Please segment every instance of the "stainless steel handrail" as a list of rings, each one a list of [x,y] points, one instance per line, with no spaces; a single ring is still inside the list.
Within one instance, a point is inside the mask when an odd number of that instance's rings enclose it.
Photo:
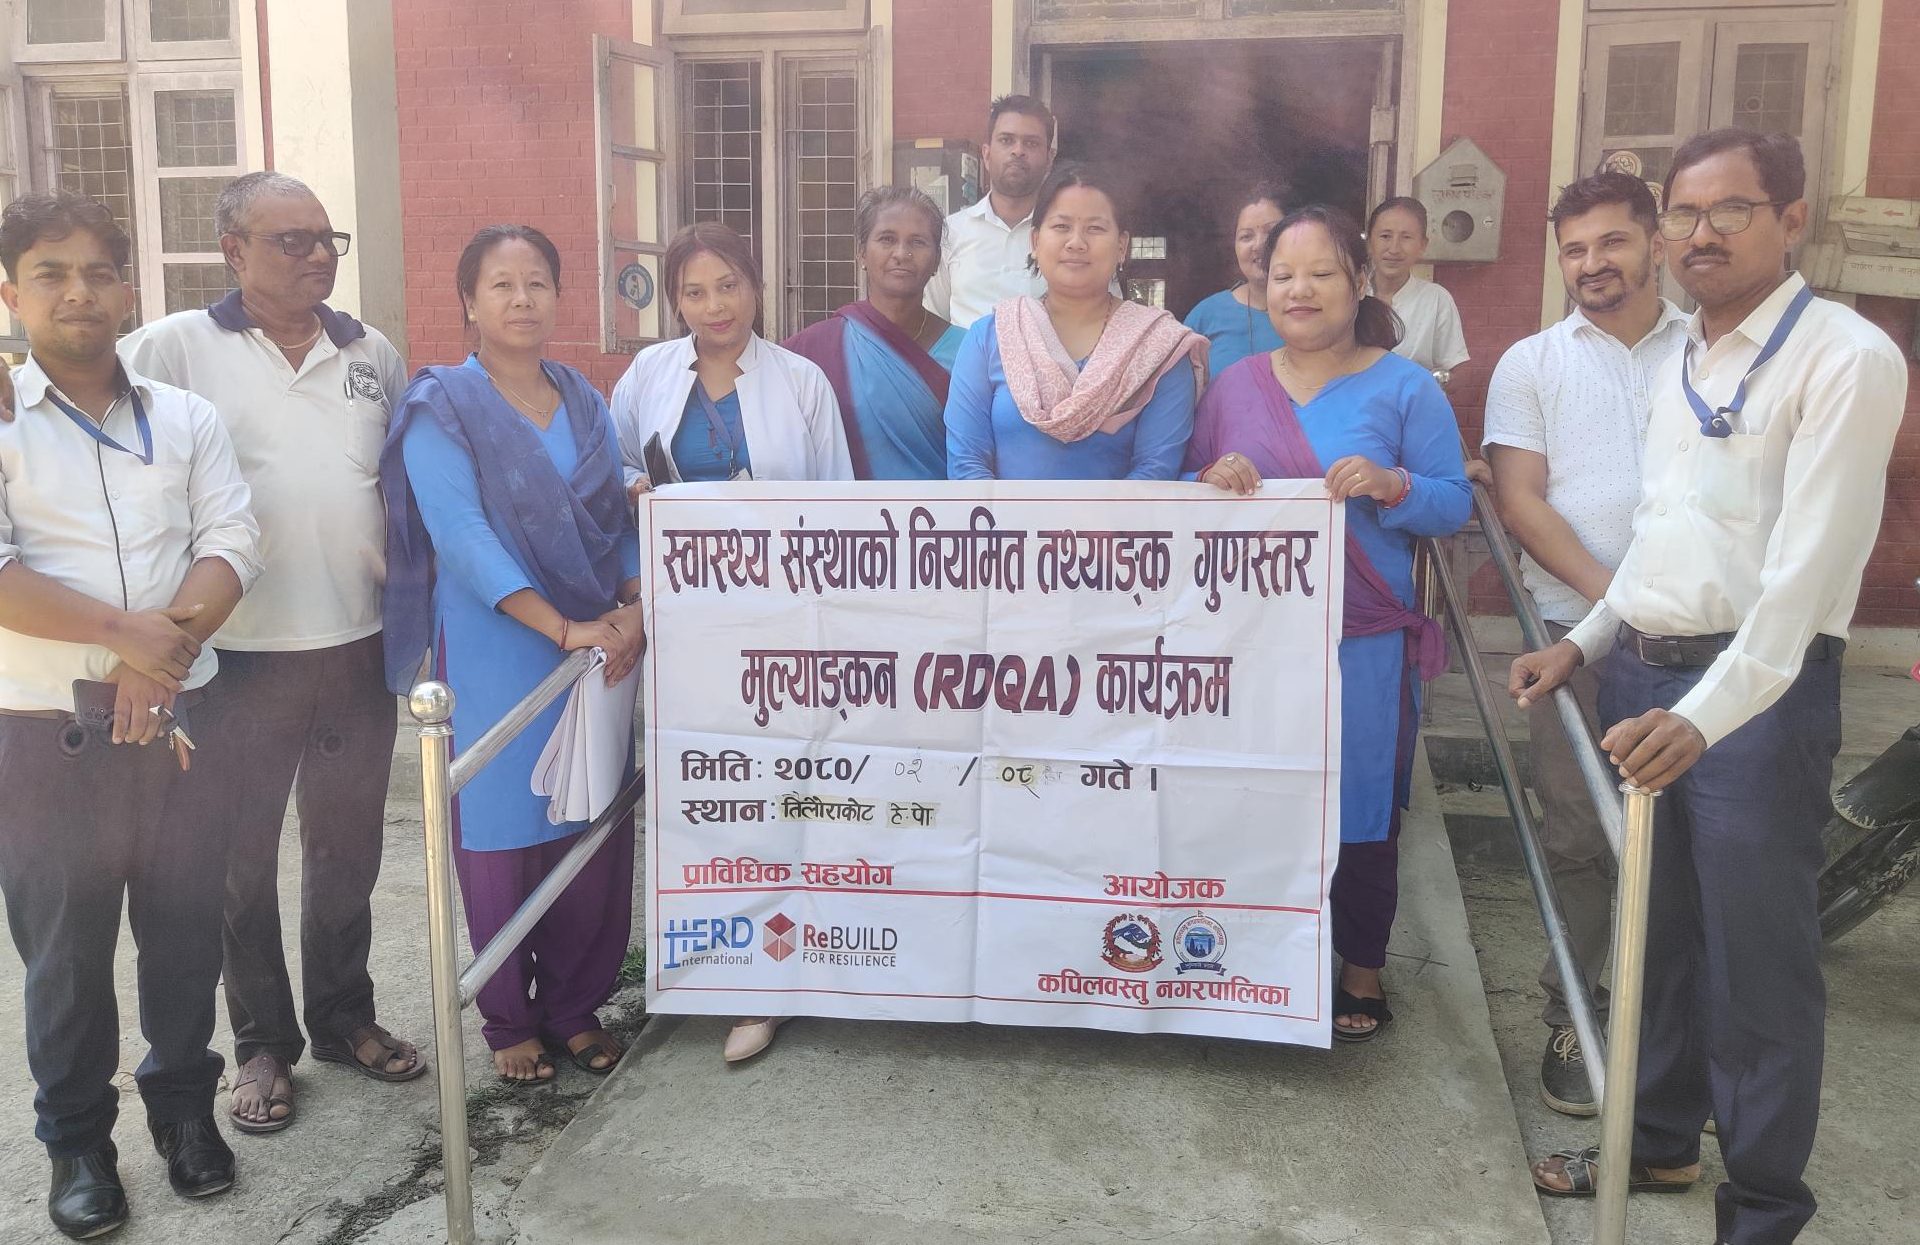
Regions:
[[[461,1014],[612,833],[631,814],[644,788],[645,772],[642,767],[474,959],[464,973],[459,970],[454,891],[452,801],[456,792],[592,667],[593,649],[574,651],[456,761],[452,760],[454,694],[444,682],[427,681],[413,687],[408,705],[419,727],[428,912],[429,964],[433,1002],[448,1245],[472,1245],[475,1240]]]
[[[1602,1126],[1594,1235],[1595,1245],[1625,1245],[1644,973],[1655,794],[1616,783],[1570,690],[1562,685],[1552,696],[1605,832],[1619,860],[1614,937],[1610,1027],[1602,1044],[1593,1004],[1578,965],[1494,694],[1489,686],[1473,636],[1465,598],[1440,550],[1429,540],[1428,558],[1460,650],[1468,684],[1490,743],[1527,872],[1596,1098],[1600,1101]],[[1486,491],[1476,483],[1473,502],[1494,563],[1520,623],[1526,646],[1534,651],[1549,646],[1547,629],[1521,579],[1512,548]]]
[[[1551,697],[1604,831],[1617,860],[1624,851],[1622,819],[1615,775],[1604,759],[1572,690],[1564,686],[1555,690]],[[1482,485],[1474,484],[1474,502],[1496,571],[1512,604],[1527,650],[1541,650],[1553,642],[1531,593],[1524,586],[1516,556],[1489,494]]]

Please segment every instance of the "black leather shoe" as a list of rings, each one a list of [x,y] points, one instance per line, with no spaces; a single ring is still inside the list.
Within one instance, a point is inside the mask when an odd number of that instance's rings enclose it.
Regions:
[[[110,1142],[101,1148],[76,1158],[52,1159],[52,1179],[47,1203],[49,1216],[56,1228],[69,1238],[80,1240],[95,1238],[113,1232],[125,1224],[129,1215],[128,1203],[117,1170],[117,1149]]]
[[[231,1187],[235,1178],[235,1156],[221,1135],[210,1113],[188,1123],[166,1124],[148,1121],[157,1152],[167,1161],[169,1181],[176,1193],[189,1198],[203,1198],[223,1192]]]

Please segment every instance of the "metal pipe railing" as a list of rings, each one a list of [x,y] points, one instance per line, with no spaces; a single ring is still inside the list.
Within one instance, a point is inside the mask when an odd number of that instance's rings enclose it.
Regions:
[[[1620,862],[1613,954],[1614,970],[1611,1019],[1606,1060],[1612,1076],[1607,1094],[1602,1098],[1602,1135],[1594,1237],[1598,1245],[1621,1245],[1626,1239],[1626,1208],[1629,1190],[1643,995],[1648,905],[1654,823],[1654,801],[1657,795],[1622,784],[1619,789],[1625,793],[1625,850]]]
[[[1609,1080],[1602,1036],[1593,1002],[1572,949],[1571,937],[1558,900],[1499,709],[1479,661],[1464,598],[1445,559],[1436,552],[1430,561],[1461,655],[1473,699],[1486,731],[1523,860],[1549,943],[1550,952],[1563,987],[1571,1021],[1581,1045],[1596,1098],[1603,1097]]]
[[[543,711],[572,687],[592,664],[596,649],[584,648],[573,650],[519,702],[452,763],[449,794],[457,794],[477,772],[489,763]]]
[[[457,760],[452,759],[454,692],[443,682],[427,681],[413,687],[408,705],[419,727],[428,905],[429,964],[433,1002],[448,1245],[472,1245],[475,1240],[461,1014],[612,833],[632,812],[645,786],[644,768],[638,771],[463,973],[459,970],[454,891],[452,804],[455,793],[593,665],[593,649],[575,650]]]
[[[1571,688],[1563,686],[1552,693],[1552,700],[1611,848],[1617,860],[1623,854],[1623,827],[1614,773],[1604,759]],[[1474,484],[1474,508],[1489,546],[1490,557],[1511,602],[1528,651],[1546,649],[1553,642],[1531,593],[1524,586],[1515,554],[1489,494],[1482,485]]]

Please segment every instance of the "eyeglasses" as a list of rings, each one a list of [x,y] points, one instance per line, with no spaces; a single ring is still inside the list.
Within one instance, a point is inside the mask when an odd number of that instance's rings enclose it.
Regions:
[[[255,234],[236,230],[236,236],[256,238],[274,244],[288,257],[303,258],[309,255],[317,244],[335,258],[346,256],[350,248],[351,236],[343,231],[323,233],[306,230],[293,230],[272,234]]]
[[[1743,232],[1750,226],[1755,209],[1762,207],[1782,207],[1793,201],[1774,201],[1752,202],[1737,200],[1728,200],[1714,204],[1703,210],[1692,208],[1674,208],[1661,212],[1657,218],[1660,234],[1669,241],[1684,241],[1693,235],[1703,215],[1713,232],[1725,237]]]

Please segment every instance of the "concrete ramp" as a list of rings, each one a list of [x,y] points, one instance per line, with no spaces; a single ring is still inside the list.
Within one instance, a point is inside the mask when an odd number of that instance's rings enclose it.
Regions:
[[[657,1017],[622,1066],[522,1182],[507,1215],[525,1245],[892,1245],[1191,1241],[1208,1245],[1548,1245],[1547,1231],[1529,1182],[1455,874],[1421,756],[1403,848],[1401,914],[1387,979],[1398,1021],[1375,1043],[1325,1052],[1218,1039],[1130,1036],[1069,1030],[794,1020],[761,1059],[731,1070],[720,1061],[724,1019]]]

